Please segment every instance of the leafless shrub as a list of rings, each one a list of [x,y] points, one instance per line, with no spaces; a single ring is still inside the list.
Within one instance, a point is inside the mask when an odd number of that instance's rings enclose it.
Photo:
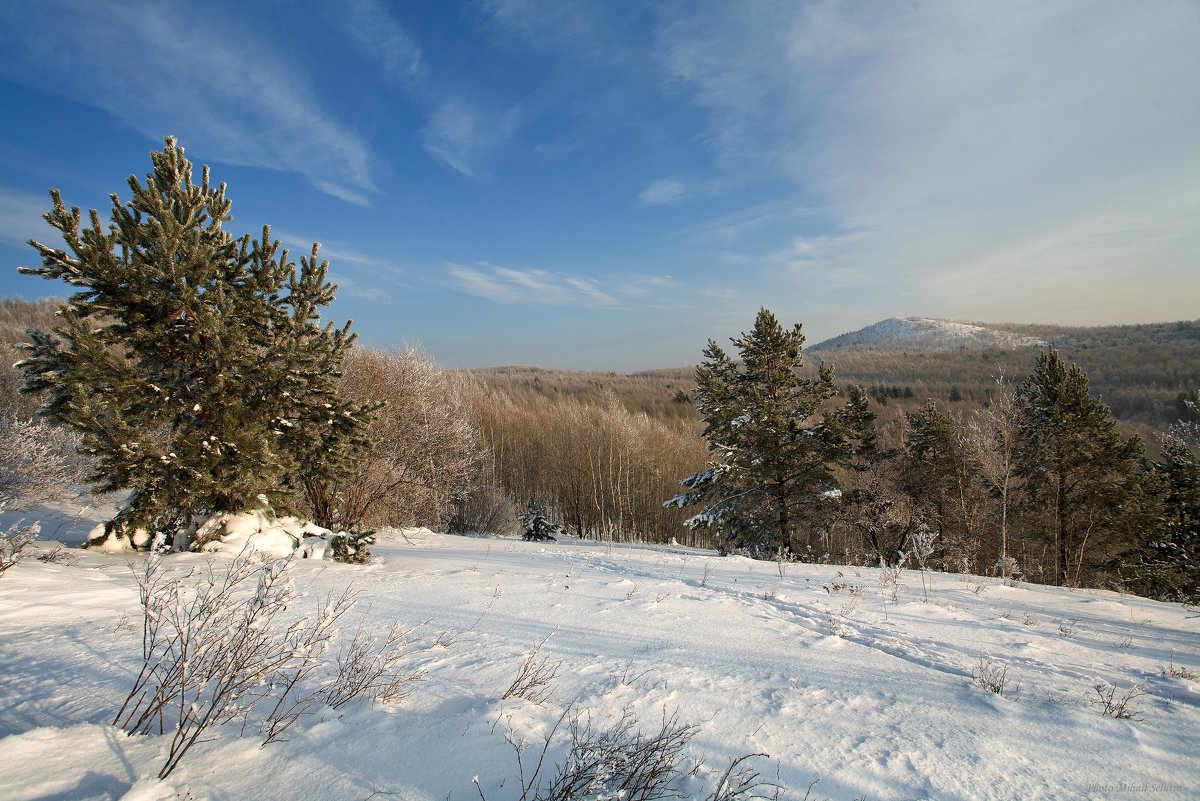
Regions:
[[[1007,665],[986,657],[981,657],[973,675],[973,683],[985,691],[1004,696],[1008,682]]]
[[[1022,624],[1030,628],[1036,628],[1040,623],[1036,617],[1031,614],[1026,613],[1022,621]]]
[[[786,577],[788,563],[793,561],[791,556],[781,547],[777,550],[775,560],[780,581]]]
[[[1075,635],[1077,625],[1080,620],[1071,618],[1060,621],[1058,632],[1062,637],[1071,638]]]
[[[916,562],[921,572],[924,601],[928,602],[928,591],[926,582],[927,560],[933,554],[934,548],[933,544],[938,534],[924,527],[918,527],[911,535],[909,542],[911,547],[909,553]],[[903,552],[900,561],[901,565],[905,560]]]
[[[844,575],[841,571],[837,571],[837,578],[826,584],[822,585],[822,589],[828,594],[834,594],[846,589],[852,585],[848,582],[844,580]]]
[[[1061,706],[1077,705],[1077,701],[1072,697],[1071,693],[1065,690],[1058,693],[1048,690],[1043,693],[1043,697],[1046,703]]]
[[[889,600],[893,603],[897,602],[899,589],[903,586],[901,579],[905,570],[907,555],[902,553],[898,562],[894,565],[887,565],[881,558],[878,577],[881,596],[885,601]]]
[[[633,660],[631,657],[625,665],[620,678],[620,683],[624,686],[630,686],[646,676],[653,670],[652,666],[638,672],[633,671]]]
[[[492,596],[473,623],[466,630],[456,631],[446,628],[439,633],[432,643],[434,647],[448,648],[454,645],[460,637],[469,634],[475,630],[479,624],[492,608],[498,598],[502,596],[501,586],[497,585],[494,589]]]
[[[454,501],[453,510],[448,523],[448,530],[455,533],[470,533],[483,532],[504,536],[512,536],[521,532],[517,522],[517,506],[500,485],[496,470],[496,460],[489,454],[478,463],[463,493]]]
[[[697,732],[697,727],[680,723],[677,717],[664,714],[661,726],[656,733],[646,735],[636,730],[637,719],[627,711],[616,724],[597,730],[590,721],[574,717],[569,721],[568,732],[571,743],[565,759],[558,766],[554,777],[534,796],[537,801],[562,801],[590,797],[613,797],[635,801],[683,797],[673,788],[679,773],[677,764],[682,750]]]
[[[747,763],[750,759],[767,758],[766,754],[759,753],[743,755],[733,760],[717,784],[712,793],[707,796],[705,801],[750,801],[754,799],[767,799],[777,801],[783,789],[781,785],[762,781],[759,773]],[[770,795],[763,795],[762,792],[770,792]]]
[[[78,559],[77,555],[67,550],[60,544],[56,543],[52,548],[39,550],[41,551],[34,557],[39,561],[46,564],[62,564],[69,565],[74,563]]]
[[[251,551],[238,556],[220,573],[212,563],[183,575],[169,576],[163,569],[161,557],[151,556],[137,577],[143,614],[141,668],[112,724],[130,733],[172,732],[167,756],[158,777],[166,778],[210,728],[241,718],[248,722],[260,704],[272,704],[260,721],[265,745],[276,740],[301,717],[322,702],[338,708],[358,697],[393,701],[412,677],[396,668],[405,633],[394,627],[380,644],[360,630],[346,651],[332,662],[324,657],[336,635],[336,625],[354,603],[352,590],[319,601],[314,615],[285,624],[281,616],[297,596],[290,575],[293,558],[263,562]]]
[[[138,581],[143,612],[142,666],[113,724],[130,734],[173,729],[168,755],[158,776],[165,779],[209,726],[227,722],[248,711],[262,693],[268,678],[288,664],[291,654],[284,641],[272,634],[272,624],[295,595],[283,561],[259,565],[245,553],[231,563],[223,577],[216,576],[211,562],[205,572],[172,578],[164,574],[160,557],[150,557]]]
[[[551,682],[556,678],[561,662],[549,662],[549,656],[541,656],[541,650],[554,632],[552,631],[526,656],[516,677],[501,696],[502,700],[512,697],[518,697],[538,705],[544,704],[554,692]]]
[[[1144,691],[1137,687],[1131,687],[1121,694],[1116,686],[1100,683],[1093,686],[1097,697],[1093,702],[1103,715],[1119,719],[1142,720],[1141,714],[1129,706],[1130,702],[1144,694]]]
[[[78,434],[67,429],[51,425],[39,419],[23,419],[6,417],[0,419],[0,504],[14,505],[22,503],[52,500],[69,496],[71,492],[70,488],[83,482],[87,461],[76,452],[79,442]]]
[[[325,693],[324,701],[335,710],[360,697],[383,703],[395,703],[407,697],[410,683],[423,679],[423,672],[406,672],[403,666],[404,652],[413,629],[405,629],[394,623],[381,639],[377,639],[360,627],[348,647],[336,660],[337,674],[334,683]]]
[[[317,610],[317,624],[292,626],[286,633],[293,658],[268,679],[269,697],[276,701],[260,723],[260,730],[264,737],[261,747],[282,739],[282,735],[294,724],[324,699],[329,687],[309,688],[305,682],[309,677],[325,668],[324,656],[332,639],[330,627],[347,612],[354,602],[354,593],[348,589],[339,597],[328,596]]]
[[[677,715],[664,712],[660,726],[647,734],[639,730],[637,717],[627,711],[611,727],[595,727],[587,714],[580,714],[568,705],[536,751],[536,759],[527,756],[527,744],[509,731],[505,736],[516,752],[520,786],[518,801],[574,801],[578,799],[619,799],[631,801],[652,801],[656,799],[685,798],[680,783],[686,773],[681,764],[684,750],[698,731],[698,727],[680,722]],[[763,781],[747,762],[764,754],[752,754],[734,759],[711,793],[703,797],[708,801],[749,801],[753,799],[777,799],[782,788]],[[548,754],[563,728],[568,742],[565,755],[555,766],[553,777],[541,783],[546,772]],[[488,801],[477,777],[474,783],[482,801]]]
[[[706,587],[711,575],[711,564],[707,559],[703,566],[703,574],[699,585],[702,589]]]
[[[1185,679],[1188,681],[1195,681],[1200,679],[1200,674],[1190,668],[1183,665],[1176,665],[1173,659],[1163,666],[1160,672],[1162,676],[1172,676],[1178,679]]]
[[[26,527],[20,523],[16,523],[0,532],[0,576],[17,564],[26,556],[25,551],[35,540],[40,530],[39,524],[34,523]],[[0,503],[0,511],[5,506]]]

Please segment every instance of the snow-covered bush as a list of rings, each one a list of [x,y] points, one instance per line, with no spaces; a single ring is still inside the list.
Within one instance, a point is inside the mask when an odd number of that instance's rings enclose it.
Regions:
[[[277,515],[266,497],[260,494],[252,510],[240,513],[217,513],[198,519],[194,525],[168,541],[162,532],[148,532],[144,529],[135,530],[125,538],[106,532],[105,524],[98,525],[88,536],[92,546],[111,552],[127,550],[130,542],[137,548],[147,547],[157,537],[156,551],[183,551],[239,553],[252,550],[264,556],[278,558],[297,554],[303,558],[325,559],[360,564],[368,562],[371,556],[369,546],[375,542],[374,532],[335,532],[295,517]]]
[[[527,541],[556,541],[557,537],[565,535],[566,531],[562,526],[548,521],[546,508],[531,497],[518,517],[523,530],[522,538]]]
[[[25,550],[36,538],[40,529],[37,523],[27,526],[17,523],[0,532],[0,578],[10,568],[14,566],[24,558]],[[0,503],[0,511],[4,504]]]
[[[934,551],[934,541],[939,535],[925,527],[919,527],[910,537],[910,554],[917,564],[921,572],[923,593],[925,600],[928,601],[928,592],[926,582],[927,561]],[[902,555],[901,562],[905,561]]]
[[[890,566],[881,558],[879,567],[878,580],[881,595],[885,601],[890,599],[892,603],[897,603],[899,590],[903,586],[901,579],[905,570],[908,555],[901,552],[899,561],[894,565]]]
[[[371,553],[368,547],[376,542],[376,536],[374,531],[344,531],[331,534],[329,538],[329,546],[328,554],[335,561],[353,564],[365,564],[370,561]]]
[[[75,486],[83,482],[84,469],[83,460],[76,452],[79,442],[79,434],[64,428],[51,425],[38,419],[0,418],[0,503],[14,506],[23,503],[51,500],[65,496]]]

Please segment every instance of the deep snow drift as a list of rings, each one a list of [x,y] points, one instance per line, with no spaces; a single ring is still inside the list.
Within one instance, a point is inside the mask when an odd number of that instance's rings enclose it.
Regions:
[[[1200,681],[1170,674],[1200,670],[1200,621],[1178,606],[1108,592],[1005,585],[996,580],[929,573],[927,602],[918,571],[903,574],[893,602],[876,569],[761,562],[669,547],[626,547],[574,541],[539,544],[421,532],[383,532],[370,567],[298,560],[294,575],[307,597],[293,609],[309,612],[312,600],[353,584],[361,594],[343,629],[364,620],[380,631],[395,621],[417,626],[406,667],[425,672],[407,700],[389,708],[356,702],[336,712],[323,707],[288,731],[288,741],[258,748],[262,738],[234,723],[214,731],[164,783],[155,779],[168,739],[157,735],[129,737],[109,725],[131,685],[142,643],[134,572],[145,557],[78,552],[70,565],[24,560],[0,580],[0,799],[23,799],[479,799],[473,778],[491,801],[520,795],[512,738],[535,749],[570,701],[601,724],[632,710],[645,730],[658,727],[665,711],[699,727],[685,767],[704,760],[680,791],[700,796],[735,756],[764,752],[756,767],[800,799],[813,781],[812,798],[853,799],[1200,798]],[[542,653],[560,664],[549,701],[540,706],[518,698],[500,700],[528,653],[549,634]],[[1099,710],[1095,685],[1143,691],[1128,702],[1137,719],[1114,719]],[[977,686],[980,664],[1007,671],[1003,696]],[[179,554],[167,560],[179,572],[227,555]],[[49,521],[44,536],[87,530]]]

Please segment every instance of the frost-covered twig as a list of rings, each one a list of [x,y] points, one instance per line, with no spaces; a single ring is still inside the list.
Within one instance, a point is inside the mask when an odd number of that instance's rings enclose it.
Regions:
[[[151,555],[137,578],[143,611],[141,667],[113,723],[130,734],[171,731],[171,742],[158,777],[166,778],[210,728],[250,714],[259,702],[269,698],[277,699],[262,724],[267,743],[276,739],[316,702],[317,696],[300,685],[317,668],[330,640],[336,635],[335,624],[352,605],[353,591],[326,598],[318,607],[316,616],[284,626],[277,621],[297,595],[290,576],[293,558],[262,563],[256,554],[244,551],[218,576],[213,563],[183,575],[167,576],[160,556]],[[378,685],[368,682],[368,692]]]
[[[40,530],[39,524],[35,523],[24,527],[19,521],[0,532],[0,576],[23,559],[25,555],[25,550],[36,538]],[[0,511],[5,507],[0,502]]]
[[[770,758],[764,753],[755,753],[741,756],[733,760],[706,801],[750,801],[754,799],[768,799],[778,801],[783,788],[777,784],[760,781],[760,774],[752,767],[743,763],[756,758]],[[771,795],[760,795],[765,791],[769,791]]]
[[[423,679],[421,671],[407,672],[403,666],[404,652],[413,629],[393,624],[382,638],[378,640],[359,627],[349,646],[337,659],[337,677],[326,693],[325,700],[333,709],[339,709],[359,697],[384,703],[398,702],[408,695],[408,684]]]
[[[557,671],[561,666],[560,662],[549,663],[549,657],[539,655],[541,650],[555,631],[551,631],[526,657],[515,679],[501,696],[501,700],[517,696],[540,706],[552,695],[553,689],[550,684],[557,675]]]

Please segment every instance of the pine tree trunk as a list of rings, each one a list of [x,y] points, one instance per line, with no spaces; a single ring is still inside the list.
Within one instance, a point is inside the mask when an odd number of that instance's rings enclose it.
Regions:
[[[789,559],[792,554],[792,549],[790,531],[790,518],[785,485],[781,481],[777,486],[777,502],[779,506],[779,519],[780,547],[784,556]]]
[[[1061,466],[1058,471],[1056,493],[1056,585],[1064,587],[1067,577],[1069,557],[1066,505],[1066,479],[1065,472]]]

